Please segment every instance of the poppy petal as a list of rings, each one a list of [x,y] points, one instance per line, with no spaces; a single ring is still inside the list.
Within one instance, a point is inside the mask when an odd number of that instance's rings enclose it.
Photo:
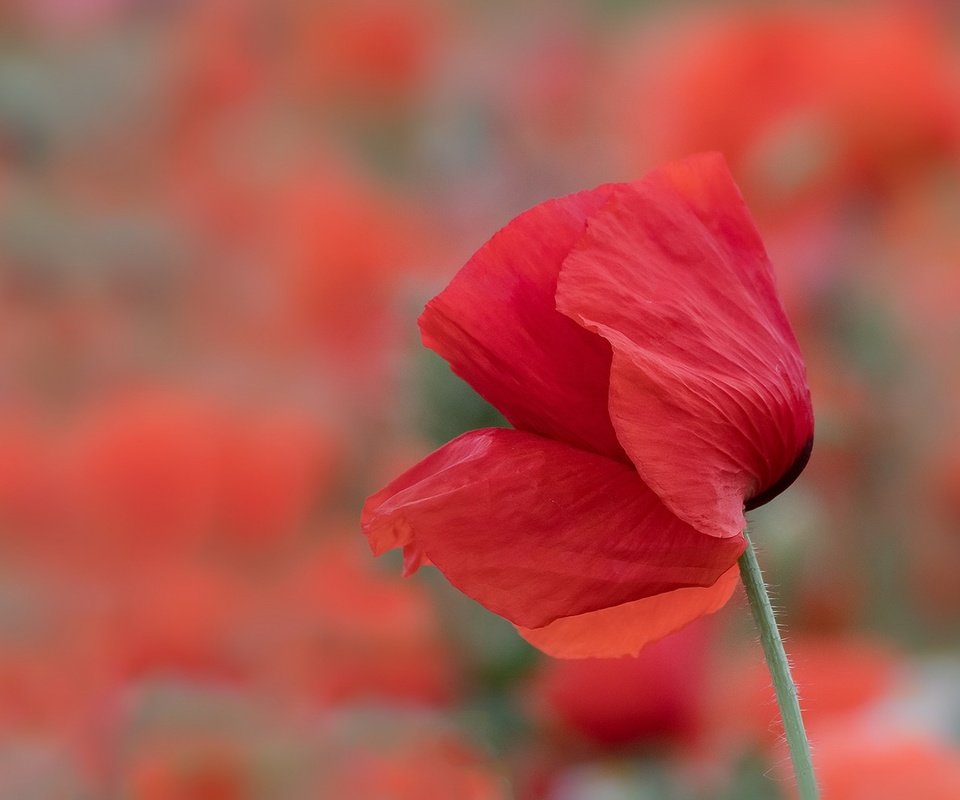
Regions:
[[[612,188],[605,186],[540,204],[518,216],[483,245],[440,294],[428,303],[419,321],[424,344],[448,361],[453,371],[502,412],[514,427],[627,461],[610,421],[607,407],[611,355],[608,343],[556,312],[556,288],[561,262],[585,229],[587,218],[605,202]]]
[[[744,526],[744,501],[780,489],[802,469],[812,439],[813,421],[804,365],[795,338],[776,294],[771,265],[751,218],[721,156],[712,154],[691,158],[654,171],[641,181],[618,186],[608,203],[589,219],[587,230],[564,262],[558,285],[558,310],[609,341],[613,349],[609,411],[620,441],[642,478],[677,516],[700,531],[719,537],[739,535]]]
[[[460,590],[519,626],[541,627],[555,620],[691,586],[711,586],[734,563],[744,548],[744,538],[719,539],[703,535],[675,517],[628,465],[526,432],[507,429],[486,429],[467,433],[436,451],[366,502],[361,522],[375,554],[398,546],[429,560]]]
[[[544,627],[534,628],[517,627],[520,635],[543,652],[557,658],[612,658],[637,654],[643,647],[676,631],[702,616],[716,612],[727,603],[739,582],[739,569],[734,565],[721,575],[713,586],[683,588],[616,606],[582,614],[558,619]]]

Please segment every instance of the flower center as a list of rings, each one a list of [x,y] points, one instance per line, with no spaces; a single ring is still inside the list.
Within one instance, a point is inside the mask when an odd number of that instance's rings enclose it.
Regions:
[[[791,465],[777,481],[767,489],[755,496],[746,500],[744,506],[745,511],[749,511],[765,504],[774,498],[786,489],[794,482],[804,469],[810,457],[813,444],[813,436],[811,435]]]

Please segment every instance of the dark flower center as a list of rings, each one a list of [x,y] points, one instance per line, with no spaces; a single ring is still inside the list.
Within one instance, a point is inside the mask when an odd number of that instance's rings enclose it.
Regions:
[[[811,435],[791,465],[777,481],[767,489],[755,496],[746,500],[744,507],[745,511],[750,511],[767,503],[786,489],[794,482],[804,469],[810,457],[813,444],[813,436]]]

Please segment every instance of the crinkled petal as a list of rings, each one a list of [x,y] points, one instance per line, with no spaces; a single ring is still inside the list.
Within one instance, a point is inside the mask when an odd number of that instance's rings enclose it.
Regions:
[[[713,613],[725,605],[734,592],[739,580],[738,568],[733,566],[721,575],[713,586],[682,588],[620,605],[570,617],[561,618],[543,627],[535,628],[518,627],[518,632],[529,642],[549,655],[559,658],[612,658],[637,654],[643,647],[676,631],[702,616]]]
[[[611,354],[609,344],[557,312],[555,297],[561,262],[585,229],[586,219],[606,201],[612,187],[605,186],[540,204],[517,217],[482,246],[442,293],[429,302],[419,320],[424,343],[448,361],[454,371],[504,414],[514,427],[627,461],[610,421],[607,406]]]
[[[588,229],[562,265],[557,297],[559,310],[609,341],[613,349],[609,411],[620,441],[642,477],[676,515],[700,531],[723,538],[742,532],[744,501],[775,493],[800,472],[812,442],[813,420],[803,361],[795,338],[776,295],[772,270],[762,242],[721,156],[706,154],[664,167],[633,184],[619,186],[607,204],[589,219]]]
[[[743,550],[744,538],[719,539],[701,534],[675,517],[643,483],[630,465],[529,433],[507,429],[486,429],[467,433],[439,449],[366,502],[361,521],[375,554],[397,547],[424,559],[439,567],[453,585],[488,608],[521,626],[541,627],[561,617],[580,614],[691,586],[712,586]]]

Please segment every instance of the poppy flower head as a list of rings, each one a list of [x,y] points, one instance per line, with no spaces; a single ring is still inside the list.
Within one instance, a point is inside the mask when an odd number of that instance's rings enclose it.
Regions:
[[[629,161],[646,163],[652,151],[666,157],[708,146],[722,150],[743,180],[747,197],[761,199],[765,215],[778,227],[797,217],[836,208],[839,203],[887,202],[956,158],[960,132],[953,46],[941,16],[922,4],[883,3],[860,7],[837,4],[782,4],[734,11],[703,6],[702,13],[683,15],[627,49],[619,84],[609,95]]]
[[[548,660],[541,663],[531,685],[532,712],[559,741],[588,742],[607,748],[639,743],[693,743],[701,729],[704,694],[704,678],[708,669],[709,629],[702,620],[647,647],[635,658],[560,660]],[[647,687],[642,691],[636,691],[636,687]]]
[[[612,184],[543,203],[520,215],[480,248],[444,291],[429,303],[419,321],[424,341],[516,428],[473,431],[451,441],[366,501],[361,523],[375,553],[402,546],[411,568],[425,560],[439,568],[455,586],[514,623],[533,644],[559,656],[610,656],[628,654],[726,603],[736,583],[736,561],[744,548],[744,509],[781,491],[801,470],[812,440],[813,419],[803,360],[776,294],[771,265],[745,205],[720,155],[702,155],[664,167],[633,183]]]
[[[882,800],[904,797],[921,797],[927,800],[947,800],[960,796],[960,752],[954,747],[927,734],[903,729],[879,728],[874,724],[868,725],[849,723],[837,726],[818,740],[815,760],[824,800],[847,800],[851,798],[875,798]]]

